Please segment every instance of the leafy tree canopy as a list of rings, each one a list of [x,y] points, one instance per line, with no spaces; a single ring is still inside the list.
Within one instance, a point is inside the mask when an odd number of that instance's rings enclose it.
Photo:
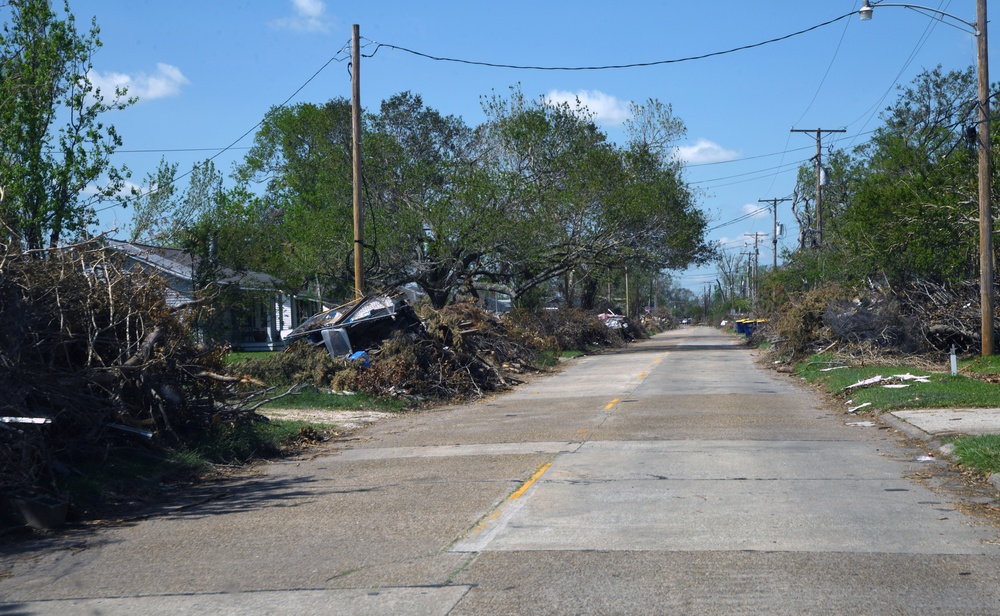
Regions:
[[[62,16],[56,14],[49,0],[11,0],[0,7],[5,22],[0,37],[0,185],[4,192],[0,207],[0,239],[12,246],[32,250],[58,245],[66,235],[83,231],[94,218],[93,203],[117,195],[129,172],[111,164],[110,156],[122,141],[113,127],[104,123],[105,112],[122,109],[132,102],[124,90],[104,94],[88,80],[92,56],[101,45],[95,20],[86,34],[78,32],[75,19],[65,3]]]

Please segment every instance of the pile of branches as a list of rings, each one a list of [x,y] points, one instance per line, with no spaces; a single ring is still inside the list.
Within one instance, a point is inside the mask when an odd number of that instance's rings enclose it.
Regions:
[[[562,307],[557,310],[529,311],[514,311],[506,318],[515,334],[522,338],[528,346],[544,351],[560,352],[567,349],[612,348],[624,346],[626,342],[634,339],[639,332],[633,321],[625,321],[629,327],[622,329],[611,329],[595,315],[583,309]]]
[[[441,310],[422,309],[420,315],[424,327],[415,331],[398,332],[372,352],[369,363],[352,362],[333,375],[332,382],[335,389],[360,391],[374,395],[406,396],[418,399],[450,400],[477,397],[505,389],[521,381],[516,375],[532,368],[535,351],[517,340],[500,320],[471,303],[449,305]]]
[[[895,289],[894,293],[910,320],[918,326],[920,334],[928,349],[938,353],[948,353],[953,344],[959,354],[977,352],[981,348],[982,332],[980,291],[977,283],[969,281],[953,285],[940,284],[925,280],[914,280],[906,285]]]
[[[770,324],[760,335],[769,337],[783,354],[799,356],[830,348],[875,360],[881,356],[939,356],[949,353],[953,344],[958,354],[972,352],[979,347],[981,338],[980,303],[978,286],[971,282],[954,285],[947,285],[924,280],[912,280],[902,285],[873,284],[861,290],[832,285],[818,287],[787,303],[771,316]]]
[[[194,345],[189,327],[191,314],[168,307],[163,280],[127,270],[96,241],[63,250],[29,253],[0,249],[0,418],[0,491],[44,488],[56,486],[58,475],[80,474],[120,448],[179,444],[208,425],[246,416],[246,399],[234,405],[224,404],[237,380],[223,374],[223,352]]]
[[[436,310],[425,304],[417,306],[421,327],[401,332],[369,349],[364,360],[332,359],[323,345],[316,346],[304,340],[293,342],[284,352],[236,365],[233,370],[272,385],[290,386],[307,385],[319,389],[358,391],[375,396],[402,396],[417,402],[426,400],[445,401],[474,398],[502,390],[521,382],[519,375],[538,370],[542,355],[553,356],[566,349],[624,346],[622,331],[609,328],[592,313],[578,309],[536,312],[518,311],[499,318],[471,303],[458,303]]]

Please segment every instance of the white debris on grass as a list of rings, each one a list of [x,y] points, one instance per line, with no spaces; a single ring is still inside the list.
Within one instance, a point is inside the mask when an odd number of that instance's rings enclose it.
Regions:
[[[844,388],[845,390],[873,385],[887,381],[912,381],[918,383],[931,383],[929,377],[925,376],[919,376],[906,373],[884,377],[880,374],[857,382]],[[888,384],[883,387],[897,388],[906,386],[908,385]]]
[[[895,375],[889,378],[893,379],[897,379],[907,381],[911,380],[920,383],[931,383],[929,376],[922,376],[914,375],[907,373],[905,374]]]
[[[854,413],[861,409],[871,405],[873,403],[869,402],[866,402],[856,406],[848,409],[847,413]]]
[[[861,380],[844,388],[846,389],[850,389],[858,387],[861,387],[878,383],[885,379],[882,375],[877,375],[866,379]]]

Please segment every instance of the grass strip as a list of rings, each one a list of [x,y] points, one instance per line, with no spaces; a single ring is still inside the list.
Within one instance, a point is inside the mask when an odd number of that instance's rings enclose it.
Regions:
[[[932,372],[903,365],[874,365],[854,366],[827,354],[814,356],[798,365],[796,369],[799,376],[820,386],[830,393],[842,398],[853,406],[870,403],[868,410],[880,412],[920,408],[991,408],[1000,407],[1000,386],[961,374],[952,377],[943,367],[942,372]],[[897,378],[901,375],[924,377],[929,381],[925,383]],[[884,377],[882,381],[866,385],[858,384],[879,376]]]

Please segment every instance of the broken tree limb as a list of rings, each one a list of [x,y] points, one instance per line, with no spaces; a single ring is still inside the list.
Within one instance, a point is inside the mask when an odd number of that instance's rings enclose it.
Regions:
[[[156,326],[145,338],[136,354],[123,363],[121,367],[135,367],[147,360],[158,339],[165,333],[162,327]]]
[[[257,385],[263,387],[267,385],[263,382],[255,378],[244,376],[231,376],[218,374],[207,371],[201,371],[192,375],[196,378],[206,378],[225,383],[245,383]]]

